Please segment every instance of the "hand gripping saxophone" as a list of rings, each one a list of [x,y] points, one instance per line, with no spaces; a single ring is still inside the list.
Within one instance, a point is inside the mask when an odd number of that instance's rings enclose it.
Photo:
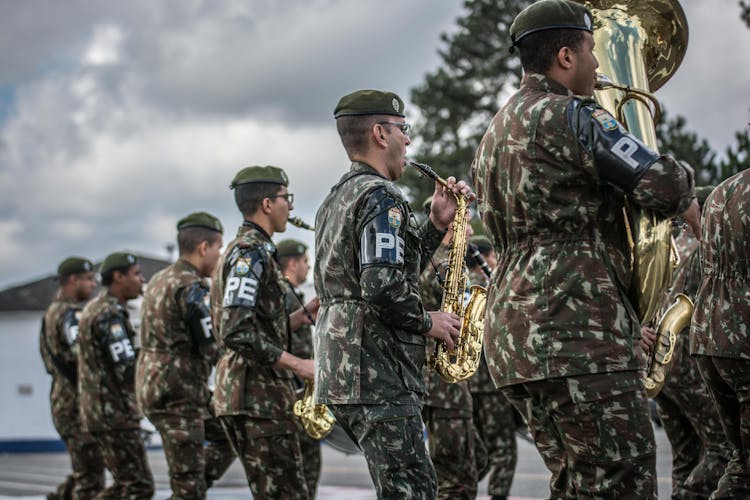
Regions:
[[[470,378],[477,370],[481,359],[486,301],[486,289],[478,285],[471,285],[468,301],[466,298],[466,278],[463,271],[467,245],[466,237],[467,213],[468,208],[466,197],[456,195],[457,206],[453,222],[453,236],[449,253],[449,261],[443,285],[441,311],[456,314],[461,319],[461,328],[459,336],[453,348],[448,348],[444,342],[438,342],[433,363],[434,369],[443,380],[449,383],[456,383]],[[447,188],[447,182],[439,176],[427,165],[409,161],[408,163],[425,175]]]

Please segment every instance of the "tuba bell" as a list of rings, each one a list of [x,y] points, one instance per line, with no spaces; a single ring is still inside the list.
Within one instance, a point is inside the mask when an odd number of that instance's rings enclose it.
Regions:
[[[648,146],[657,151],[655,124],[659,116],[659,104],[652,93],[662,86],[674,73],[684,57],[688,39],[688,28],[684,12],[677,0],[587,0],[586,4],[591,10],[594,17],[594,50],[603,73],[597,80],[596,100]],[[626,199],[624,217],[631,257],[632,276],[628,295],[641,324],[649,324],[655,318],[665,292],[670,285],[680,259],[672,234],[672,222],[661,218],[651,210],[641,208]],[[656,327],[656,343],[649,356],[644,384],[650,397],[656,396],[663,385],[679,331],[689,324],[693,307],[692,302],[681,293],[677,300],[660,318]]]

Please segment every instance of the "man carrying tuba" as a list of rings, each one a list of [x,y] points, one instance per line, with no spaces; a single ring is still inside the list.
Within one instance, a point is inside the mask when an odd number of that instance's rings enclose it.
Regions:
[[[513,46],[519,48],[524,74],[520,89],[495,116],[478,148],[472,169],[485,229],[500,258],[489,285],[485,329],[485,352],[491,377],[525,418],[540,454],[552,473],[550,484],[552,498],[656,498],[655,445],[634,345],[639,336],[639,323],[625,293],[630,279],[630,259],[622,213],[625,193],[631,202],[651,209],[666,218],[681,213],[692,226],[698,226],[698,206],[693,200],[693,170],[646,147],[592,99],[598,62],[593,52],[592,15],[584,6],[567,0],[543,0],[528,7],[518,15],[509,29]]]

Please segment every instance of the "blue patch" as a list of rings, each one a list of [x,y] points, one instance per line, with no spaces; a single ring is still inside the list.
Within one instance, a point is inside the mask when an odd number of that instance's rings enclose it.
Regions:
[[[235,266],[234,270],[236,275],[240,276],[244,276],[249,272],[251,263],[251,258],[240,258]]]
[[[608,131],[615,130],[618,128],[618,123],[612,115],[605,110],[601,109],[598,109],[592,113],[593,118],[599,122],[604,129]]]
[[[402,215],[400,210],[396,207],[391,207],[388,211],[388,222],[390,226],[397,229],[401,226],[402,222]]]

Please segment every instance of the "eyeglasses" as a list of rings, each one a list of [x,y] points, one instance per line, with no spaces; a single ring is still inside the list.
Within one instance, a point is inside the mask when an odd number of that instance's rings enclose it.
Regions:
[[[288,193],[284,194],[279,194],[266,197],[270,199],[277,198],[284,198],[287,202],[289,205],[293,204],[294,200],[294,194],[292,193]]]
[[[409,135],[410,129],[411,129],[411,125],[405,122],[397,122],[383,121],[377,123],[382,124],[386,124],[393,125],[399,127],[404,135]]]

